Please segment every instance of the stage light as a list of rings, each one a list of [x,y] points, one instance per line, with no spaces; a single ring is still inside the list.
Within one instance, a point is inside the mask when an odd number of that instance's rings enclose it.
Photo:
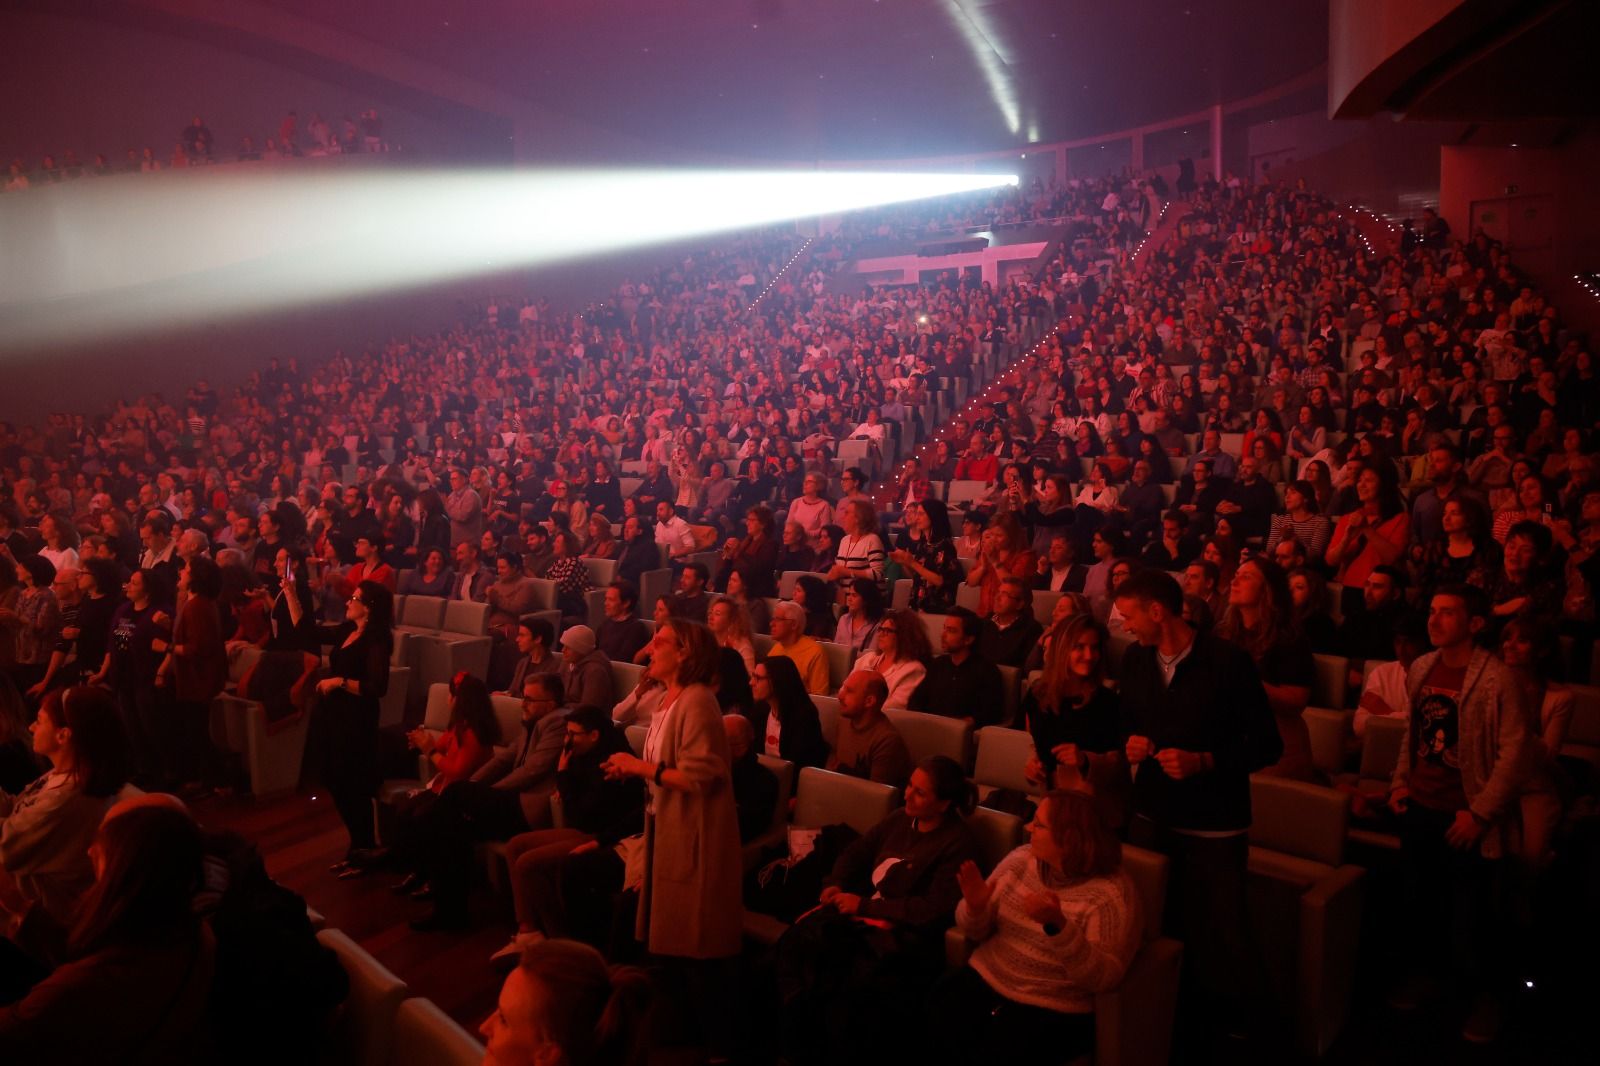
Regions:
[[[1016,175],[827,171],[577,170],[338,172],[185,172],[55,187],[0,200],[0,232],[7,233],[8,253],[0,262],[0,346],[15,349],[408,287],[444,279],[508,270],[892,204],[1017,184]]]

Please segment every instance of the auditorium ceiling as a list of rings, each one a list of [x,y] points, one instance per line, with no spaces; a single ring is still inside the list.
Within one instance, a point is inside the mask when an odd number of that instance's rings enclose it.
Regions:
[[[1328,0],[479,0],[257,0],[268,7],[365,39],[504,93],[632,138],[739,156],[810,159],[931,155],[1081,138],[1192,111],[1269,88],[1321,65],[1327,54]]]

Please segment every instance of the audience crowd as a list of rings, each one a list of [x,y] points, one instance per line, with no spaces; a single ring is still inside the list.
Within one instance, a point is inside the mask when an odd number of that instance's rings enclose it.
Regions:
[[[316,112],[303,124],[298,111],[288,110],[274,133],[259,140],[248,134],[242,136],[236,150],[231,153],[217,147],[214,132],[198,114],[179,132],[169,152],[147,145],[140,149],[129,147],[120,159],[96,151],[91,160],[82,159],[74,148],[43,155],[35,168],[20,156],[12,159],[0,192],[22,192],[36,185],[54,184],[88,177],[200,167],[223,162],[254,162],[292,158],[385,152],[391,149],[384,135],[383,119],[371,107],[356,117],[346,115],[332,122]]]
[[[1355,221],[1304,188],[1205,182],[1179,203],[1170,234],[1133,254],[1162,203],[1155,185],[1107,179],[1014,189],[856,216],[785,269],[802,242],[784,230],[730,238],[570,316],[536,300],[493,300],[476,320],[307,366],[277,359],[225,396],[200,381],[176,404],[154,396],[0,432],[0,688],[0,908],[13,917],[0,1047],[29,1048],[121,967],[146,967],[164,1049],[205,1037],[196,973],[225,962],[179,902],[202,890],[207,841],[174,799],[128,799],[135,786],[197,798],[233,780],[207,733],[210,701],[231,682],[277,722],[311,716],[308,775],[327,785],[350,837],[338,876],[404,873],[396,889],[432,902],[417,929],[466,927],[475,842],[504,841],[518,926],[497,958],[516,965],[484,1033],[495,1061],[635,1061],[646,998],[641,960],[670,976],[714,1061],[751,1052],[740,996],[788,1061],[867,1061],[914,1050],[935,1061],[995,1061],[1046,1043],[1064,1061],[1093,1046],[1095,994],[1117,987],[1150,928],[1185,943],[1178,1030],[1201,1048],[1275,1039],[1245,908],[1253,774],[1344,787],[1354,818],[1397,842],[1410,940],[1383,954],[1393,1008],[1455,1010],[1467,1040],[1495,1040],[1511,982],[1538,965],[1538,908],[1593,767],[1560,756],[1592,655],[1600,500],[1592,438],[1600,397],[1590,353],[1493,240],[1455,240],[1435,216],[1401,248],[1370,250]],[[371,817],[398,595],[483,603],[492,645],[487,676],[451,678],[449,726],[407,734],[432,776],[395,801],[380,845]],[[1050,222],[1065,239],[1037,277],[863,290],[841,272],[855,249],[978,221]],[[1028,818],[1025,844],[985,862],[969,767],[914,751],[905,712],[1027,731],[1034,752],[984,805]],[[778,838],[780,767],[831,771],[895,789],[904,802],[868,830],[799,825]],[[1170,866],[1166,915],[1143,912],[1123,845],[1163,854]],[[1391,718],[1401,737],[1392,774],[1352,786],[1338,773]],[[1350,731],[1330,765],[1313,743],[1307,709],[1348,690]],[[740,961],[746,911],[786,922],[770,952]],[[614,563],[601,619],[590,616],[591,559]],[[521,734],[502,737],[490,693],[520,702]],[[941,977],[950,927],[977,947]],[[975,404],[964,400],[996,364],[1015,363]]]

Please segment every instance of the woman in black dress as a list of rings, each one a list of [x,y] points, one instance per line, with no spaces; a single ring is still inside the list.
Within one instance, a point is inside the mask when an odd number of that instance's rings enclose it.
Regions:
[[[346,858],[332,869],[341,877],[356,876],[371,857],[375,844],[371,799],[379,783],[378,730],[380,701],[387,691],[393,636],[393,599],[385,587],[373,581],[362,581],[346,605],[346,621],[337,625],[316,627],[319,641],[330,646],[328,676],[317,683],[319,702],[316,713],[323,779],[351,839]]]

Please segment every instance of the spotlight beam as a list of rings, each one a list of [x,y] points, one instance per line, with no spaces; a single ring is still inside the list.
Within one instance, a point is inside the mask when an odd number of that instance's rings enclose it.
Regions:
[[[261,175],[196,172],[65,186],[0,200],[0,229],[12,247],[0,261],[0,345],[19,348],[351,296],[820,216],[1007,185],[1019,179],[1006,175],[793,171],[551,170],[514,172],[410,171]]]

